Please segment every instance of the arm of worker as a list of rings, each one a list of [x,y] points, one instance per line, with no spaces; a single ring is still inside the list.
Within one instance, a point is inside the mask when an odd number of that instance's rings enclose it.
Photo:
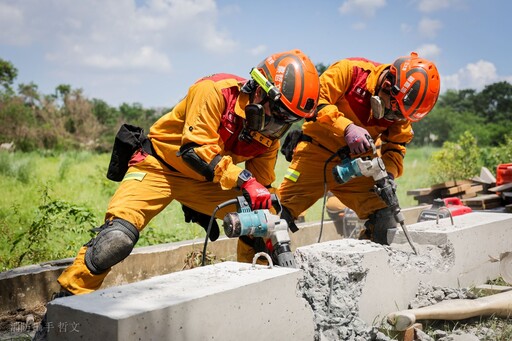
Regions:
[[[320,90],[317,120],[320,124],[324,125],[335,134],[343,137],[347,126],[353,123],[350,119],[346,118],[344,113],[339,111],[336,104],[346,93],[351,82],[352,76],[352,69],[348,60],[341,60],[331,65],[320,77]]]
[[[182,135],[182,140],[180,154],[191,168],[202,175],[208,180],[221,185],[222,189],[230,189],[237,186],[238,175],[243,170],[234,164],[232,158],[228,155],[224,155],[224,151],[221,143],[221,138],[218,132],[221,120],[221,116],[225,109],[226,103],[220,91],[213,82],[204,81],[197,83],[191,87],[187,96],[187,114],[184,118],[185,122]]]
[[[393,176],[393,178],[397,178],[401,176],[403,172],[403,160],[406,154],[407,144],[411,142],[413,137],[413,133],[411,123],[407,121],[400,121],[402,122],[397,122],[389,127],[381,136],[382,140],[381,155],[387,172]]]

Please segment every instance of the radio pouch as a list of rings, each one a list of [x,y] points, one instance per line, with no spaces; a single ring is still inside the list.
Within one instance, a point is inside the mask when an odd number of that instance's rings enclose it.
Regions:
[[[144,132],[143,128],[138,127],[128,124],[123,124],[120,128],[116,135],[112,151],[112,153],[107,173],[107,178],[113,181],[120,182],[123,178],[128,169],[129,162],[132,156],[138,149],[143,148],[143,144],[149,142]]]

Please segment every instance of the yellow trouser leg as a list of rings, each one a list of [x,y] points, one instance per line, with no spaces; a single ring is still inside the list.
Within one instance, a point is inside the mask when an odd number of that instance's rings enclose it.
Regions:
[[[76,295],[89,293],[98,289],[101,285],[104,279],[110,270],[108,270],[98,275],[92,274],[88,269],[85,264],[84,258],[87,247],[83,246],[79,251],[72,265],[65,269],[65,271],[59,276],[58,281],[64,289]]]

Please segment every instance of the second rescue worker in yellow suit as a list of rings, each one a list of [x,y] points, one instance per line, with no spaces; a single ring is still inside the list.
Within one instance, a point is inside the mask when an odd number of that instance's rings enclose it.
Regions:
[[[140,150],[132,156],[129,169],[109,204],[104,225],[100,227],[97,235],[80,250],[73,264],[64,271],[58,280],[64,290],[72,294],[84,294],[98,289],[111,268],[129,255],[138,239],[139,234],[150,221],[175,199],[183,204],[185,213],[189,215],[211,215],[217,205],[243,194],[247,198],[253,209],[271,208],[271,195],[269,189],[275,178],[274,169],[279,148],[279,138],[288,130],[292,123],[314,115],[318,101],[319,89],[318,73],[310,59],[298,49],[269,56],[250,72],[254,79],[247,80],[234,75],[218,74],[203,78],[190,87],[185,98],[177,104],[173,110],[160,118],[150,129],[151,151]],[[244,261],[244,253],[254,254],[251,245],[243,243],[239,250],[239,259]],[[230,207],[217,211],[217,218],[222,219]],[[219,230],[211,232],[210,239],[216,240]],[[260,77],[254,77],[256,70],[263,79],[263,85]],[[237,165],[245,161],[245,169]]]
[[[327,159],[342,147],[348,146],[352,155],[362,154],[371,148],[365,135],[370,135],[375,142],[379,137],[382,141],[381,152],[382,158],[391,181],[402,174],[406,145],[414,138],[410,121],[418,121],[430,112],[437,100],[440,89],[440,80],[438,71],[434,64],[413,52],[408,56],[398,58],[393,64],[382,64],[361,58],[352,58],[340,60],[329,67],[320,77],[320,96],[316,120],[303,123],[301,140],[295,148],[290,166],[280,187],[281,204],[286,208],[283,215],[293,231],[293,219],[314,204],[324,194],[324,166]],[[354,178],[343,184],[337,183],[331,171],[341,160],[335,157],[326,167],[327,188],[345,205],[355,211],[360,219],[369,219],[366,226],[366,237],[382,244],[388,244],[386,236],[388,228],[397,227],[392,214],[387,208],[384,202],[372,191],[374,182],[372,178],[362,176]]]

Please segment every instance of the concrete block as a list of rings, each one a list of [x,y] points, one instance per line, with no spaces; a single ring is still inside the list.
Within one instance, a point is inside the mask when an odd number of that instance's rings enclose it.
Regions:
[[[453,265],[449,270],[455,274],[440,278],[437,284],[455,287],[467,287],[482,284],[488,280],[498,278],[500,274],[500,263],[501,255],[512,250],[512,215],[504,213],[474,212],[467,214],[453,217],[453,225],[450,218],[440,219],[438,223],[434,221],[426,221],[414,224],[408,226],[408,230],[414,243],[425,246],[433,245],[445,249],[444,255],[447,259],[450,254],[454,255]],[[399,248],[406,251],[410,249],[403,233],[400,229],[393,241],[392,247]]]
[[[302,276],[301,270],[288,268],[257,266],[234,262],[226,262],[155,277],[140,282],[104,289],[89,294],[56,299],[48,304],[48,318],[51,324],[49,330],[49,340],[243,340],[312,340],[314,333],[313,319],[311,310],[304,299],[296,295],[297,280]]]
[[[415,296],[421,283],[457,288],[481,285],[490,279],[499,277],[499,264],[500,254],[511,250],[512,230],[512,215],[480,212],[454,217],[453,227],[448,218],[437,224],[433,220],[407,226],[419,252],[418,256],[414,254],[402,234],[400,242],[400,231],[392,246],[383,246],[368,241],[349,239],[336,240],[298,248],[296,252],[297,263],[304,271],[304,277],[299,282],[299,289],[313,308],[317,332],[329,330],[340,330],[340,325],[357,323],[359,318],[369,325],[379,324],[391,312],[408,308],[408,304]]]

